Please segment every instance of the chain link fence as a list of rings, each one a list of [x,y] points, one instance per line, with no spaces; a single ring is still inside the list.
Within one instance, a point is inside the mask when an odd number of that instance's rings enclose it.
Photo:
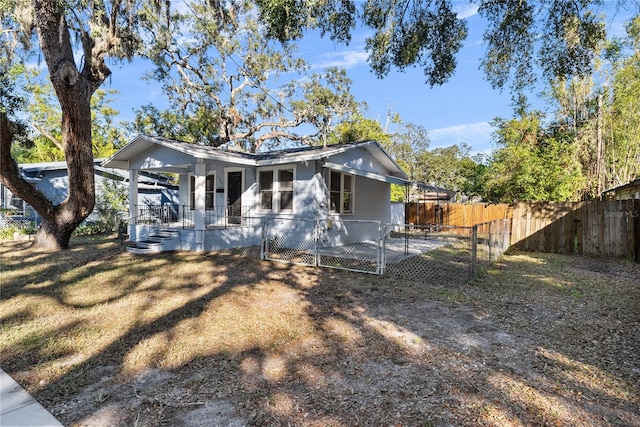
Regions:
[[[500,256],[506,252],[510,245],[511,226],[512,224],[511,219],[500,219],[475,225],[474,228],[474,268],[479,271],[486,266],[498,260]]]
[[[75,235],[88,235],[118,231],[119,233],[126,232],[126,223],[128,216],[128,212],[97,207],[74,231]],[[26,208],[18,214],[10,214],[4,213],[0,214],[0,231],[5,233],[16,231],[21,233],[34,234],[43,220],[33,208]]]
[[[263,255],[265,259],[288,262],[298,264],[327,267],[376,274],[381,274],[382,240],[382,228],[379,221],[340,220],[328,219],[309,219],[305,220],[282,217],[272,217],[265,219],[264,232],[264,250]]]
[[[463,283],[472,279],[475,273],[473,251],[473,227],[429,226],[399,225],[389,226],[385,246],[385,275],[414,280],[418,279],[434,283]]]
[[[279,216],[252,218],[242,216],[241,224],[252,225],[244,229],[246,236],[223,229],[217,230],[221,235],[214,238],[229,240],[230,252],[282,262],[324,267],[438,283],[466,282],[473,279],[484,267],[497,260],[508,249],[511,230],[511,219],[497,220],[476,225],[472,227],[433,226],[418,226],[410,224],[384,224],[379,221],[336,219],[302,219]],[[124,233],[126,213],[113,210],[102,210],[84,228],[97,227]],[[22,228],[35,226],[34,217],[0,215],[0,228]]]
[[[12,211],[0,212],[0,229],[15,229],[20,230],[24,229],[35,230],[37,227],[39,218],[34,209],[28,208],[16,212]]]
[[[510,220],[498,220],[471,227],[419,226],[403,224],[390,225],[375,221],[323,219],[309,219],[305,220],[281,217],[263,219],[263,234],[262,257],[266,259],[297,264],[325,267],[432,282],[463,283],[473,279],[480,271],[483,266],[495,261],[509,248]]]

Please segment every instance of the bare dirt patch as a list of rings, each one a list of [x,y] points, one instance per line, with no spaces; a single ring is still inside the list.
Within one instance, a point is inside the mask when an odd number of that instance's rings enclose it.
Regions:
[[[85,240],[70,252],[50,254],[30,250],[25,243],[2,243],[0,364],[67,426],[146,425],[197,426],[201,425],[402,426],[496,425],[605,426],[640,426],[640,265],[623,260],[540,254],[511,253],[473,283],[444,285],[266,262],[234,255],[177,253],[143,257],[122,253],[117,244],[106,240]]]

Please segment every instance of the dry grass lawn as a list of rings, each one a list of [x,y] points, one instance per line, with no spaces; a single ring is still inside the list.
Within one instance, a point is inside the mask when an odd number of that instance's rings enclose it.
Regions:
[[[70,251],[51,253],[30,249],[27,242],[1,242],[0,365],[66,425],[179,426],[223,425],[376,426],[527,426],[640,426],[640,264],[623,260],[512,252],[472,284],[437,285],[327,269],[319,269],[269,262],[228,254],[167,253],[153,256],[134,256],[123,252],[116,241],[105,238],[78,238]]]

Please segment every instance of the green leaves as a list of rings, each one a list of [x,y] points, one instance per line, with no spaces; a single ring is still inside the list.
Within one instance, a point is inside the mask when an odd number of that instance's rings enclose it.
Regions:
[[[439,186],[454,192],[459,201],[462,195],[471,196],[476,195],[477,164],[470,156],[470,147],[464,144],[447,147],[437,148],[430,150],[425,150],[417,153],[417,170],[415,173],[417,179],[428,184]]]
[[[517,119],[496,121],[497,130],[495,134],[499,148],[494,151],[493,156],[488,167],[488,178],[485,185],[485,198],[492,202],[535,201],[566,201],[577,200],[580,196],[584,183],[581,166],[574,145],[566,141],[559,141],[542,128],[539,114],[532,113]]]
[[[283,42],[300,39],[307,28],[318,28],[335,40],[349,42],[358,20],[373,32],[366,40],[370,66],[377,76],[384,77],[393,68],[401,70],[414,66],[423,68],[427,84],[432,86],[444,84],[455,72],[457,55],[468,33],[466,21],[458,18],[451,0],[366,0],[358,11],[351,0],[324,0],[320,1],[300,0],[258,0],[261,19],[267,26],[267,35]],[[518,103],[523,106],[525,90],[531,88],[539,77],[536,72],[539,66],[545,79],[574,75],[587,75],[590,71],[599,45],[606,37],[601,6],[606,3],[601,0],[475,0],[479,13],[489,22],[483,37],[488,48],[481,67],[492,86],[502,89],[509,84]]]
[[[23,86],[28,95],[22,113],[30,127],[26,132],[29,136],[28,140],[24,138],[13,143],[11,147],[12,154],[18,163],[61,161],[65,159],[62,143],[62,136],[60,125],[62,118],[62,113],[51,83],[41,79],[37,72],[30,72],[25,69],[22,76],[26,81]],[[114,153],[125,142],[126,137],[119,123],[115,123],[115,119],[120,113],[110,105],[118,91],[97,89],[91,100],[92,151],[95,158],[107,157]]]
[[[524,107],[524,94],[533,87],[540,74],[548,81],[564,77],[588,75],[591,71],[600,45],[606,38],[603,16],[598,7],[604,3],[599,0],[590,1],[556,0],[549,1],[511,0],[501,1],[485,0],[480,2],[479,12],[489,23],[484,35],[487,51],[482,63],[482,68],[488,81],[496,88],[501,89],[510,84],[517,106]]]
[[[516,90],[521,90],[533,81],[533,48],[535,37],[533,30],[535,10],[528,1],[510,0],[506,1],[482,1],[477,12],[489,22],[484,34],[484,40],[487,46],[487,51],[481,66],[485,73],[485,76],[494,88],[503,88],[510,79],[514,79],[513,85]]]
[[[256,0],[255,4],[259,7],[260,21],[265,24],[267,37],[275,39],[283,43],[300,39],[307,28],[320,29],[322,35],[328,34],[332,40],[343,42],[349,42],[351,38],[351,32],[355,28],[357,15],[355,1],[349,0]]]
[[[601,17],[597,15],[587,7],[587,2],[564,1],[555,0],[550,8],[546,24],[547,31],[544,35],[540,52],[540,62],[542,66],[544,75],[548,78],[556,78],[562,76],[583,76],[590,73],[600,44],[606,39],[605,27]],[[595,5],[599,4],[596,0]]]
[[[159,22],[153,33],[166,35],[156,38],[146,56],[152,58],[156,67],[152,77],[160,81],[170,102],[169,109],[161,112],[150,105],[142,109],[136,119],[135,128],[143,132],[147,129],[167,137],[219,146],[225,144],[242,150],[257,151],[265,144],[276,145],[285,140],[308,143],[325,138],[337,121],[357,110],[358,106],[349,92],[351,82],[343,69],[328,69],[320,73],[305,75],[308,66],[305,61],[297,57],[295,46],[291,44],[281,45],[268,39],[269,30],[257,21],[257,11],[251,2],[216,4],[215,8],[205,2],[192,2],[187,13],[176,15],[167,23]],[[274,7],[283,4],[268,2],[264,7]]]
[[[610,114],[607,118],[607,123],[611,130],[610,137],[605,139],[605,154],[608,165],[608,187],[625,184],[636,178],[640,177],[640,141],[638,137],[640,133],[640,14],[627,25],[627,38],[623,41],[629,55],[614,64]]]
[[[432,86],[444,84],[453,73],[456,65],[455,56],[462,46],[462,41],[467,37],[467,27],[465,22],[458,19],[449,1],[439,0],[432,3],[406,0],[395,0],[384,2],[369,0],[363,7],[363,22],[376,32],[366,40],[366,47],[370,54],[369,61],[374,72],[380,77],[385,76],[393,66],[401,70],[410,66],[422,66],[428,84]]]

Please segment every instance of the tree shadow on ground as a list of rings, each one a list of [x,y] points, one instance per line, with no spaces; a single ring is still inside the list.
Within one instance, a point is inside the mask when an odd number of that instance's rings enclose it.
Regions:
[[[572,258],[515,257],[505,261],[474,284],[435,285],[332,270],[322,270],[228,255],[178,253],[143,257],[114,254],[102,263],[63,273],[56,289],[56,303],[69,320],[57,329],[44,329],[35,348],[28,341],[29,334],[16,336],[3,355],[2,367],[20,380],[66,424],[171,425],[467,425],[489,424],[498,425],[631,425],[640,420],[638,374],[624,373],[624,353],[635,350],[634,343],[620,339],[594,353],[589,345],[575,345],[591,338],[592,327],[573,331],[585,317],[601,311],[597,298],[575,305],[576,290],[586,297],[594,285],[570,267],[577,265]],[[97,341],[98,350],[85,357],[81,346],[62,351],[54,346],[47,347],[45,337],[67,343],[86,332],[75,318],[80,313],[93,313],[82,321],[92,323],[98,315],[128,318],[108,340]],[[616,308],[607,321],[597,322],[598,332],[608,324],[622,334],[635,324],[632,316],[625,316],[640,292],[630,284],[626,289],[630,306]],[[107,275],[103,285],[115,287],[112,297],[79,299],[77,283],[88,285]],[[7,337],[23,316],[34,322],[46,320],[27,304],[4,319],[2,334]],[[45,288],[23,286],[6,299],[50,297]],[[131,280],[108,275],[126,265]],[[29,352],[37,355],[24,363],[15,362]],[[612,293],[609,304],[619,306],[621,299]],[[110,322],[94,323],[93,328],[109,326]],[[615,364],[599,360],[605,356]]]

